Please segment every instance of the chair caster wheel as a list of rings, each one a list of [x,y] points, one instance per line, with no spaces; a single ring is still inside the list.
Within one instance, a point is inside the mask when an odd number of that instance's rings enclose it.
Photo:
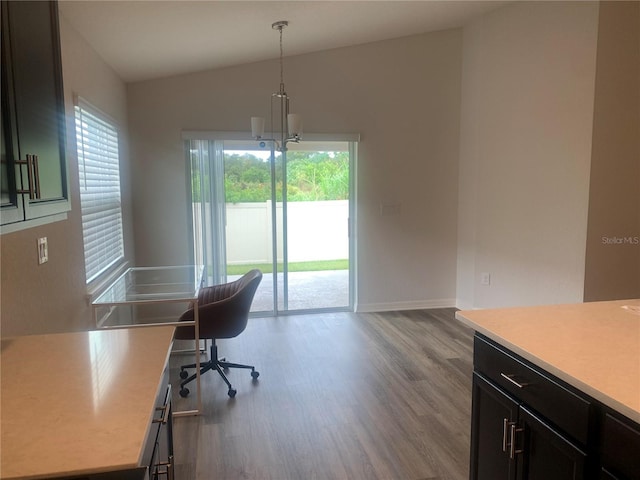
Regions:
[[[258,371],[252,371],[251,374],[251,376],[254,380],[258,378],[260,374]]]
[[[185,370],[181,370],[179,375],[181,379],[186,379],[188,376],[188,372]]]
[[[231,388],[228,391],[228,395],[230,398],[234,398],[237,392],[235,389]]]
[[[188,388],[184,387],[179,391],[179,395],[184,398],[185,398],[189,395],[190,391]]]

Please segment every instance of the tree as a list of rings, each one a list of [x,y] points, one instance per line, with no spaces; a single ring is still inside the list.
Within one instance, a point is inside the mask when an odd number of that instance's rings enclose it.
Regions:
[[[349,188],[349,161],[347,152],[287,152],[287,192],[289,201],[341,200],[348,198]],[[271,198],[271,175],[269,162],[249,154],[225,154],[225,186],[227,202],[263,202]],[[276,178],[282,178],[281,159],[276,159]],[[282,183],[277,181],[276,192],[276,200],[282,200]]]

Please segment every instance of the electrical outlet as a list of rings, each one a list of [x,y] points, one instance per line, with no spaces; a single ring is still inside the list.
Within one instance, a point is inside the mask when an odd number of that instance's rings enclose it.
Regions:
[[[485,286],[489,286],[490,284],[491,278],[490,273],[486,272],[482,272],[484,273],[481,273],[481,285]]]
[[[38,264],[45,264],[48,260],[48,248],[47,237],[38,238],[37,244],[38,248]]]

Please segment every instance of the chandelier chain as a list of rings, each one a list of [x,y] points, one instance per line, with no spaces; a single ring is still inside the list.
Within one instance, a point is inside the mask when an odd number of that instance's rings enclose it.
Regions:
[[[277,30],[279,30],[280,42],[279,40],[280,50],[280,76],[281,82],[280,82],[282,86],[284,85],[283,74],[283,45],[282,34],[283,30],[282,26]]]
[[[260,117],[251,117],[252,131],[252,137],[263,142],[268,140],[274,142],[274,147],[283,153],[287,151],[287,142],[293,142],[298,143],[302,137],[302,123],[300,115],[289,112],[290,100],[285,90],[284,83],[284,59],[283,36],[283,29],[288,26],[289,21],[283,20],[272,23],[272,29],[279,31],[279,55],[280,77],[280,90],[271,94],[270,122],[272,137],[274,137],[274,100],[280,103],[280,141],[274,138],[268,139],[263,139],[264,129],[264,118]]]

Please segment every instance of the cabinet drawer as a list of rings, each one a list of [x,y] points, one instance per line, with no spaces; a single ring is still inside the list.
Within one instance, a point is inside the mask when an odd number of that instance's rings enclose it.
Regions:
[[[602,458],[602,462],[604,467],[622,478],[630,480],[640,480],[640,426],[631,424],[631,422],[624,422],[606,413],[603,421]]]
[[[474,368],[505,390],[539,413],[583,445],[587,444],[591,403],[585,398],[576,394],[555,380],[548,374],[530,364],[513,353],[497,345],[480,335],[476,335],[474,339]]]

